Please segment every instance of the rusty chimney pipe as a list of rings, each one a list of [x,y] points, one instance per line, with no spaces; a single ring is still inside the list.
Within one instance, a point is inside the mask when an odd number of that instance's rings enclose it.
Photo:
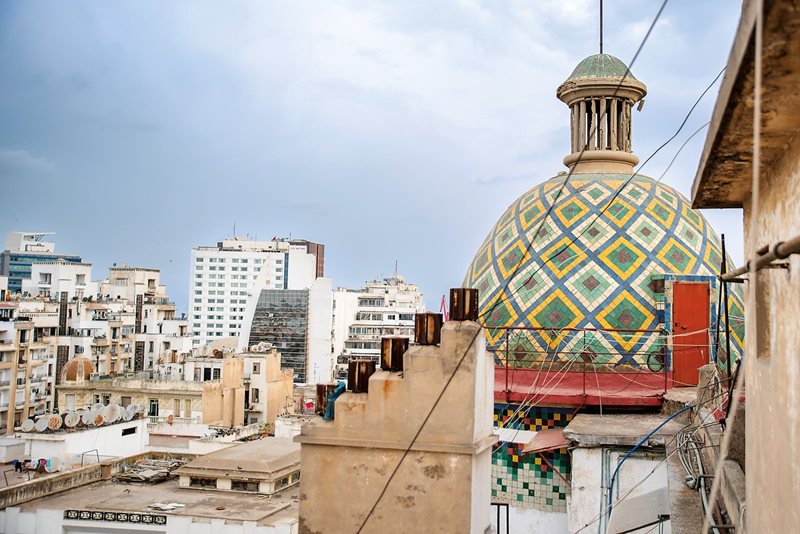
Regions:
[[[362,359],[355,359],[349,361],[348,368],[348,390],[355,393],[367,393],[369,385],[369,377],[375,372],[376,366],[376,362],[372,360]]]
[[[403,356],[409,345],[409,339],[404,337],[386,337],[381,340],[381,367],[384,371],[397,372],[403,371]]]
[[[318,383],[316,386],[316,403],[315,410],[318,415],[323,415],[327,404],[327,398],[328,394],[332,392],[336,387],[337,383]]]
[[[420,345],[439,345],[441,338],[441,331],[443,320],[442,314],[438,313],[420,313],[415,315],[415,342]]]
[[[450,292],[450,320],[459,321],[478,321],[479,316],[478,307],[478,288],[452,288]]]

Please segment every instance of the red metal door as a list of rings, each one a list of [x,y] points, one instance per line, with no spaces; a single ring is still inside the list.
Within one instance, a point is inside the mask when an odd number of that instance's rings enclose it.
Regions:
[[[674,386],[698,385],[698,368],[709,362],[709,331],[710,321],[709,284],[693,282],[676,282],[673,286],[673,329],[673,349],[672,353]]]

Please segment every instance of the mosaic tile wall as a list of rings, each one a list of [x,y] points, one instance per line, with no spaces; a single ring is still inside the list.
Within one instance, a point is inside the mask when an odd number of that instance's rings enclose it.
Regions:
[[[542,455],[568,480],[571,468],[569,455],[565,449],[538,454],[522,454],[524,443],[508,443],[497,444],[492,459],[492,502],[508,503],[519,508],[531,508],[543,511],[566,513],[567,484],[542,459]],[[516,405],[496,404],[494,415],[495,426],[531,431],[566,426],[572,418],[572,410],[543,407],[533,407],[523,413],[515,415]]]
[[[478,288],[484,324],[503,327],[486,331],[490,350],[502,353],[507,326],[533,326],[549,329],[527,339],[529,351],[542,354],[579,353],[585,340],[564,337],[562,328],[655,329],[663,320],[663,302],[659,307],[655,281],[666,274],[713,276],[719,272],[721,257],[720,239],[700,213],[692,209],[684,196],[670,187],[644,176],[637,176],[614,197],[630,174],[575,174],[555,201],[565,177],[559,176],[534,187],[513,203],[501,217],[478,251],[465,278],[464,285]],[[614,334],[596,337],[587,350],[610,363],[646,364],[648,355],[659,350],[659,334]],[[741,288],[733,283],[730,296],[732,309],[743,309]],[[742,337],[736,331],[732,338],[738,351]],[[513,362],[510,358],[509,365],[528,366],[530,361]]]

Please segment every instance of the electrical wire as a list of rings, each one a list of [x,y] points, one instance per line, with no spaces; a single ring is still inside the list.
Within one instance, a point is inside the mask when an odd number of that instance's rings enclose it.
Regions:
[[[657,148],[654,152],[650,154],[634,173],[619,187],[607,203],[595,216],[594,220],[575,236],[564,246],[542,261],[538,268],[534,270],[520,286],[524,287],[547,264],[578,241],[586,231],[588,231],[606,210],[610,208],[621,193],[641,171],[657,154],[677,137],[702,99],[716,83],[728,67],[723,68],[695,101],[674,134]],[[502,289],[498,294],[500,298],[486,312],[482,313],[481,317],[495,309],[503,299],[506,290],[517,273],[518,269],[525,260],[525,256],[531,249],[542,226],[540,225],[533,237],[523,257]],[[548,211],[545,213],[542,223],[543,224],[551,212],[566,183],[566,179]],[[571,176],[575,166],[572,166],[568,175],[567,179]],[[512,290],[506,301],[515,294]],[[681,146],[675,157],[684,148]],[[660,181],[663,175],[656,182]]]
[[[621,497],[616,500],[617,505],[626,499],[664,464],[675,454],[677,454],[677,447],[672,452],[668,453],[659,463],[654,466],[652,470],[633,486]],[[605,507],[600,513],[572,534],[579,534],[585,530],[605,516],[607,510]],[[682,428],[671,438],[664,444],[668,449],[672,442],[677,440],[678,434],[693,426],[695,426],[692,421]],[[705,423],[705,418],[701,418],[699,423],[692,432],[693,434],[708,426],[718,426],[719,423],[715,422],[709,425]],[[698,412],[701,407],[718,398],[726,396],[724,393],[698,404],[696,408]],[[724,404],[724,399],[715,409],[710,411],[710,416]]]
[[[516,276],[519,269],[525,260],[525,256],[530,252],[539,233],[552,212],[578,164],[582,159],[589,143],[588,143],[581,148],[576,161],[570,168],[536,230],[521,259],[517,264],[511,274],[507,279],[502,288],[498,293],[499,297],[497,302],[484,312],[479,315],[481,319],[496,308],[502,300],[503,295],[508,288],[511,282]],[[617,85],[612,95],[612,98],[616,96],[625,80],[630,76],[631,70],[665,8],[669,0],[663,0],[661,5],[642,40],[624,74]],[[597,123],[604,123],[608,112],[608,108],[601,116]],[[595,133],[594,128],[589,135],[589,142],[593,140]]]
[[[388,478],[378,497],[366,515],[357,532],[360,533],[366,525],[384,496],[388,488],[406,457],[421,433],[462,364],[482,329],[478,328],[467,345],[457,364],[416,433]],[[642,40],[630,64],[614,92],[614,97],[624,81],[630,73],[630,69],[634,64],[666,6],[669,0],[664,0]],[[566,177],[538,229],[537,234],[552,210],[577,165],[573,165]],[[505,283],[500,295],[505,291],[521,265],[521,261]],[[581,160],[586,148],[585,144],[578,157],[576,164]],[[528,247],[529,251],[533,242]]]

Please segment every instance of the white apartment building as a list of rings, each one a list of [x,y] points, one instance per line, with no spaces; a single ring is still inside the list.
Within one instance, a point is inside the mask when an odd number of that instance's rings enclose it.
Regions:
[[[309,288],[316,278],[324,276],[324,245],[298,240],[275,238],[269,241],[258,241],[246,238],[236,237],[219,242],[216,246],[202,246],[193,249],[192,254],[188,309],[195,346],[203,345],[218,338],[238,336],[242,328],[248,297],[259,274],[264,273],[265,287],[271,289],[300,290]]]
[[[392,336],[403,336],[413,338],[415,314],[426,312],[423,296],[416,285],[406,283],[403,276],[396,274],[389,278],[367,282],[364,288],[358,289],[337,288],[333,297],[333,330],[332,350],[336,362],[335,377],[341,379],[346,378],[348,363],[352,358],[368,358],[380,362],[381,337]]]
[[[91,264],[52,260],[31,264],[31,278],[23,279],[20,292],[0,291],[0,370],[0,429],[12,434],[15,424],[32,416],[58,410],[56,392],[65,364],[77,355],[89,358],[97,375],[117,375],[152,370],[160,365],[185,359],[192,351],[187,319],[175,318],[175,304],[169,301],[165,287],[159,283],[159,270],[112,266],[107,280],[91,281]]]

